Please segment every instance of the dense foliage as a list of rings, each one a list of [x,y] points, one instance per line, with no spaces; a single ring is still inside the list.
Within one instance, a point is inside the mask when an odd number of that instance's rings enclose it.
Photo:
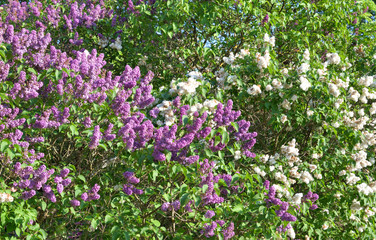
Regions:
[[[375,173],[376,134],[375,130],[376,90],[375,4],[371,1],[278,1],[219,0],[215,1],[130,0],[126,1],[99,0],[85,1],[10,1],[0,5],[0,235],[2,239],[304,239],[375,239],[376,186]]]

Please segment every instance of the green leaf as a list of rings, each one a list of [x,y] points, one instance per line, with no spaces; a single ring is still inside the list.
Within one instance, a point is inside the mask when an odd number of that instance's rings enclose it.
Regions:
[[[21,237],[21,229],[20,228],[16,228],[15,231],[17,236],[20,237]]]
[[[239,130],[239,125],[237,123],[233,122],[231,122],[231,124],[235,129],[238,133]]]
[[[36,76],[37,74],[36,70],[32,69],[34,68],[28,68],[28,71],[35,74]]]
[[[166,160],[169,161],[170,161],[172,154],[173,153],[169,152],[166,154]]]
[[[156,227],[160,227],[160,225],[161,225],[159,221],[157,220],[152,219],[151,221]]]
[[[152,175],[153,182],[155,182],[159,172],[157,170],[153,170]]]
[[[79,175],[78,178],[84,182],[86,182],[86,180],[84,176],[83,175]]]
[[[21,146],[17,144],[15,144],[12,146],[16,149],[14,150],[17,150],[17,152],[22,153],[23,152]]]
[[[222,134],[222,144],[227,144],[229,141],[229,135],[227,131],[224,131]]]
[[[47,206],[46,202],[42,201],[41,203],[41,207],[43,211],[45,211]]]
[[[243,209],[243,204],[239,204],[234,207],[232,209],[233,212],[241,212]]]
[[[75,125],[70,125],[70,129],[72,134],[74,135],[78,135],[79,134]]]
[[[180,200],[182,206],[184,206],[188,203],[189,199],[189,195],[190,194],[186,193],[184,194],[183,194]]]
[[[204,186],[203,184],[202,191],[204,193],[207,191],[208,187],[208,186],[206,183]]]
[[[91,227],[94,229],[96,229],[98,225],[98,220],[97,219],[93,219],[91,222]]]
[[[114,219],[112,216],[108,215],[106,215],[105,218],[105,222],[106,224],[113,221]]]
[[[108,149],[106,145],[104,144],[99,144],[98,146],[104,149],[106,150],[104,151],[108,151]]]
[[[215,146],[219,144],[221,142],[221,138],[218,136],[216,136],[215,139],[215,143],[214,144]]]
[[[20,73],[24,67],[25,66],[21,65],[17,68],[17,73]]]
[[[6,60],[6,56],[3,50],[0,50],[0,55],[5,62]]]
[[[10,144],[10,141],[7,139],[3,139],[5,140],[2,140],[0,147],[0,151],[3,152],[4,152],[5,148],[6,150]]]
[[[62,71],[58,70],[56,70],[55,73],[55,79],[57,80],[61,79],[62,75]]]
[[[185,114],[182,118],[183,124],[183,126],[186,126],[189,120],[189,117],[186,115]]]
[[[11,149],[7,148],[6,150],[7,156],[11,158],[12,160],[15,156],[15,155],[13,151]]]

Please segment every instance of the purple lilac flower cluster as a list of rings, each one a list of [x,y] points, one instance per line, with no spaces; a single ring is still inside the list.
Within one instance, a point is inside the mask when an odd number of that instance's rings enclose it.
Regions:
[[[132,70],[128,65],[122,76],[112,78],[111,72],[107,72],[104,79],[98,78],[104,65],[103,54],[96,58],[96,50],[88,54],[81,52],[75,52],[76,58],[67,58],[65,54],[51,45],[50,54],[47,53],[47,46],[51,40],[48,35],[45,39],[43,29],[38,33],[26,30],[16,33],[12,25],[5,25],[0,27],[1,39],[12,45],[19,58],[26,58],[30,56],[34,59],[35,51],[39,51],[38,58],[44,58],[37,67],[34,61],[27,62],[32,67],[36,67],[41,70],[51,67],[63,67],[78,73],[75,77],[76,82],[72,84],[66,80],[74,75],[62,72],[62,79],[58,80],[57,84],[51,82],[48,86],[42,89],[42,82],[35,82],[38,76],[30,73],[29,80],[27,72],[21,71],[19,80],[10,91],[10,95],[13,99],[18,97],[27,100],[41,96],[47,97],[55,92],[60,95],[70,93],[70,95],[90,103],[95,101],[99,104],[105,100],[106,96],[105,91],[116,86],[128,89],[136,86],[140,75],[138,68]],[[123,139],[131,149],[142,148],[153,136],[153,124],[149,121],[144,121],[143,113],[135,113],[132,117],[122,113],[122,119],[125,126],[120,132]],[[0,125],[1,137],[9,139],[15,144],[27,149],[31,143],[43,142],[43,137],[24,137],[29,141],[21,141],[23,134],[22,130],[16,129],[7,134],[4,130],[21,126],[26,122],[25,118],[16,119],[20,110],[10,108],[2,103],[0,107],[4,109],[1,113],[4,120],[8,116],[7,122]],[[53,105],[50,109],[46,108],[43,112],[35,114],[35,124],[26,124],[27,128],[43,129],[48,128],[56,128],[68,122],[70,117],[69,106],[60,111]],[[150,71],[140,82],[140,87],[136,89],[136,93],[133,99],[133,105],[142,109],[155,100],[151,95],[151,88],[149,84],[153,76]],[[35,153],[34,149],[30,149],[23,154],[30,164],[43,157],[43,153]],[[95,128],[89,147],[93,149],[97,146],[102,135],[98,124]],[[117,135],[110,133],[114,125],[110,124],[104,134],[104,139],[111,142]],[[6,79],[9,70],[13,65],[1,62],[6,70],[2,69],[2,78]],[[65,181],[61,183],[57,177],[58,193],[62,193]],[[83,125],[88,128],[92,125],[90,117],[86,117]],[[29,39],[33,41],[20,44],[19,39]],[[47,185],[45,194],[49,193],[50,198],[54,198]],[[35,193],[31,192],[26,199]],[[23,85],[26,80],[29,85]],[[49,119],[53,114],[54,120]],[[30,85],[34,80],[35,84]],[[38,106],[34,109],[38,110]]]
[[[222,203],[225,199],[225,198],[229,193],[228,189],[224,186],[220,186],[220,193],[223,197],[217,195],[216,191],[214,189],[214,184],[217,183],[222,178],[232,193],[239,193],[239,186],[235,185],[231,185],[232,176],[228,174],[219,174],[214,177],[213,170],[215,166],[215,161],[209,162],[208,158],[202,162],[200,162],[200,166],[201,182],[199,185],[201,187],[207,185],[208,187],[204,194],[202,198],[203,202],[203,205],[206,205]]]
[[[184,209],[188,212],[193,212],[192,208],[191,207],[192,204],[194,203],[193,200],[189,200],[188,202],[184,207]]]
[[[161,210],[165,212],[169,211],[173,211],[171,210],[174,209],[174,211],[178,211],[180,209],[181,205],[180,201],[178,200],[173,201],[175,202],[169,203],[171,202],[166,202],[162,204],[161,209]]]
[[[99,142],[102,136],[102,134],[101,134],[99,125],[96,125],[94,128],[93,136],[91,138],[91,142],[89,144],[89,148],[92,149],[96,148],[99,144]]]
[[[223,228],[224,224],[225,226],[225,221],[221,220],[217,220],[210,223],[206,223],[203,230],[201,230],[201,235],[202,233],[205,237],[209,238],[215,235],[215,230],[217,229],[218,225],[222,228],[223,239],[227,240],[232,238],[235,234],[234,229],[234,223],[232,222],[231,221],[227,228]]]
[[[220,102],[218,105],[213,119],[216,124],[216,128],[222,126],[226,126],[229,132],[233,134],[235,140],[241,142],[242,146],[243,154],[249,157],[255,157],[255,154],[249,151],[253,147],[256,142],[257,132],[248,132],[250,125],[250,121],[241,120],[237,122],[238,126],[238,132],[233,126],[229,125],[236,120],[241,115],[240,111],[236,111],[232,110],[233,104],[232,100],[228,100],[227,104],[224,108]],[[212,151],[219,151],[226,147],[224,143],[220,142],[215,146],[215,138],[209,140],[209,145]]]
[[[267,193],[268,198],[266,199],[265,200],[267,207],[269,207],[269,208],[274,205],[279,206],[281,207],[277,210],[276,211],[277,216],[281,218],[282,221],[287,221],[294,222],[298,219],[296,217],[286,211],[289,209],[289,204],[290,203],[281,201],[279,198],[276,198],[276,190],[274,186],[270,186],[269,188],[269,181],[267,180],[264,184],[265,187],[266,185],[266,189],[269,190],[268,195]]]
[[[318,208],[319,207],[315,204],[314,203],[318,200],[319,196],[319,195],[310,191],[305,195],[303,196],[302,201],[302,202],[306,202],[310,201],[312,204],[309,209],[312,210],[314,210]]]
[[[203,205],[216,204],[224,202],[224,198],[217,195],[216,191],[214,189],[214,184],[218,182],[220,178],[220,175],[214,176],[212,169],[215,167],[215,162],[209,162],[207,158],[203,162],[200,163],[200,171],[202,175],[201,178],[201,182],[199,186],[201,187],[205,185],[209,186],[208,187],[204,194],[203,198],[202,196]]]
[[[123,175],[126,179],[127,180],[127,184],[124,184],[123,187],[123,192],[128,195],[136,194],[137,195],[143,194],[143,190],[135,187],[134,184],[138,184],[140,182],[139,178],[135,177],[133,172],[127,171],[123,173]]]
[[[7,5],[3,5],[4,9],[7,13],[6,22],[10,23],[11,22],[18,23],[23,22],[34,17],[38,17],[37,26],[46,28],[45,26],[50,25],[55,28],[59,26],[60,21],[69,31],[81,26],[88,28],[95,26],[97,21],[112,16],[112,11],[105,8],[103,1],[99,1],[99,4],[94,5],[91,0],[86,3],[80,4],[76,1],[69,0],[64,2],[65,12],[69,14],[63,14],[62,8],[57,4],[61,1],[53,1],[52,5],[43,4],[41,1],[34,1],[30,3],[22,2],[22,3],[12,0]]]
[[[288,223],[285,228],[283,225],[278,226],[276,230],[278,231],[276,232],[284,233],[289,229],[293,228],[292,227],[290,223]]]
[[[297,218],[291,214],[287,212],[290,206],[288,202],[285,202],[275,197],[276,193],[276,190],[274,186],[270,186],[270,181],[266,180],[263,185],[268,192],[267,194],[265,193],[268,197],[269,198],[265,199],[266,205],[269,208],[274,205],[275,206],[279,206],[279,209],[275,211],[276,215],[283,221],[294,222],[298,219]],[[305,202],[311,201],[311,203],[313,203],[318,200],[319,196],[317,194],[310,191],[305,195],[303,196],[302,200],[303,204]],[[289,223],[286,227],[280,226],[277,229],[278,232],[285,232],[292,227]],[[308,209],[313,210],[314,210],[318,208],[319,207],[315,204],[311,204],[313,205]],[[299,204],[298,206],[294,206],[296,210],[300,208]]]
[[[89,201],[96,200],[100,198],[100,194],[99,196],[98,191],[100,190],[100,186],[97,184],[95,184],[92,188],[92,189],[87,192],[86,192],[81,195],[81,199],[84,201]]]
[[[32,198],[36,194],[36,190],[42,189],[44,196],[52,202],[56,202],[56,197],[53,191],[51,186],[47,182],[48,180],[54,172],[54,169],[47,170],[46,165],[41,165],[38,169],[34,170],[33,167],[29,166],[22,168],[20,162],[17,162],[14,166],[14,172],[22,179],[18,182],[14,182],[13,187],[16,187],[20,189],[24,189],[21,198],[26,200]],[[69,173],[69,169],[65,169],[61,170],[60,174],[56,176],[54,182],[55,182],[58,193],[62,193],[65,187],[71,184],[71,178],[66,178]]]
[[[267,24],[269,20],[269,16],[267,13],[261,22],[261,24],[263,27],[266,22]]]
[[[71,180],[70,178],[66,178],[68,175],[70,171],[69,169],[65,168],[63,169],[62,169],[59,175],[54,178],[54,181],[57,185],[57,190],[60,195],[64,190],[64,187],[69,186],[67,185],[71,184]]]

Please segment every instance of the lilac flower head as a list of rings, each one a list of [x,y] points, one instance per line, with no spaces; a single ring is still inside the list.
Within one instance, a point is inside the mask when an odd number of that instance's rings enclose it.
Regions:
[[[128,178],[128,182],[132,184],[136,184],[140,182],[141,181],[137,178],[133,176]]]
[[[133,188],[133,190],[134,194],[139,195],[143,194],[143,190],[141,189]]]
[[[133,191],[133,189],[127,185],[123,185],[123,192],[128,195],[132,195]]]
[[[62,182],[62,185],[65,187],[69,185],[70,183],[71,185],[71,179],[70,178],[66,178],[68,179],[64,179]]]
[[[169,209],[171,204],[168,202],[166,202],[162,204],[161,209],[162,211],[167,212]]]
[[[235,234],[234,229],[234,224],[232,221],[227,228],[228,229],[226,229],[222,231],[224,239],[225,240],[231,239]]]
[[[193,202],[191,199],[184,207],[184,209],[188,212],[192,212],[191,205]]]
[[[131,177],[134,176],[134,173],[129,171],[127,171],[123,173],[123,175],[127,180]]]
[[[150,109],[149,115],[154,118],[158,118],[157,117],[159,113],[159,109],[156,107],[154,108],[151,110]]]
[[[211,210],[208,210],[205,214],[204,216],[207,218],[213,218],[211,217],[215,216],[215,212]]]
[[[90,118],[91,117],[86,117],[84,120],[83,124],[85,127],[86,128],[92,127],[91,126],[92,122]]]
[[[314,204],[308,209],[313,210],[314,210],[318,208],[319,207],[315,204]]]
[[[266,15],[263,19],[261,23],[263,26],[266,22],[267,24],[269,20],[269,16],[267,13]]]
[[[205,237],[209,238],[215,235],[214,231],[217,227],[217,223],[215,222],[210,223],[212,224],[207,224],[207,222],[204,226],[204,230],[201,231],[201,233],[205,235]]]
[[[50,185],[43,185],[43,190],[46,194],[47,193],[51,192],[52,189]]]
[[[291,214],[287,212],[286,212],[282,215],[281,220],[283,221],[287,221],[294,222],[298,219],[296,217]]]
[[[217,220],[216,223],[218,223],[222,228],[225,223],[225,221],[223,220]]]
[[[57,186],[57,190],[60,195],[63,191],[64,189],[64,186],[61,184],[58,184]]]
[[[181,101],[180,96],[177,96],[173,101],[173,105],[177,108],[179,108],[181,104]]]
[[[175,211],[178,211],[179,210],[181,205],[179,200],[176,200],[171,204]]]
[[[67,177],[70,171],[69,169],[65,168],[63,169],[62,169],[60,173],[60,177],[64,178]]]
[[[270,185],[270,181],[268,180],[267,179],[264,183],[264,186],[266,190],[269,190]]]
[[[34,190],[29,190],[31,191],[26,191],[22,193],[21,199],[27,200],[33,197],[36,193],[36,191]]]
[[[75,199],[74,199],[70,201],[71,206],[75,207],[80,206],[80,201]]]
[[[84,201],[88,201],[89,197],[88,198],[88,193],[84,193],[81,195],[81,199]]]
[[[56,176],[54,180],[54,182],[58,184],[62,182],[63,181],[62,177],[58,176]]]
[[[92,149],[96,148],[99,144],[100,139],[102,134],[101,134],[99,125],[96,125],[94,128],[93,136],[91,138],[91,142],[89,144],[89,148]]]
[[[285,233],[287,230],[292,228],[291,224],[290,223],[285,226],[287,227],[283,227],[283,225],[280,225],[279,228],[278,226],[276,230],[281,233]]]
[[[95,184],[92,188],[90,192],[95,193],[96,193],[100,190],[100,186],[97,184]]]

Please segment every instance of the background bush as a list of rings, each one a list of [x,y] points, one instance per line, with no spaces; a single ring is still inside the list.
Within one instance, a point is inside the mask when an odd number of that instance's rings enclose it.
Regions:
[[[4,239],[207,239],[258,239],[262,238],[319,239],[362,239],[375,237],[374,220],[376,183],[374,179],[375,132],[373,116],[376,112],[374,84],[376,50],[374,44],[374,15],[376,7],[372,1],[220,1],[107,1],[9,1],[2,4],[0,27],[1,132],[0,203],[1,212],[0,233]]]

